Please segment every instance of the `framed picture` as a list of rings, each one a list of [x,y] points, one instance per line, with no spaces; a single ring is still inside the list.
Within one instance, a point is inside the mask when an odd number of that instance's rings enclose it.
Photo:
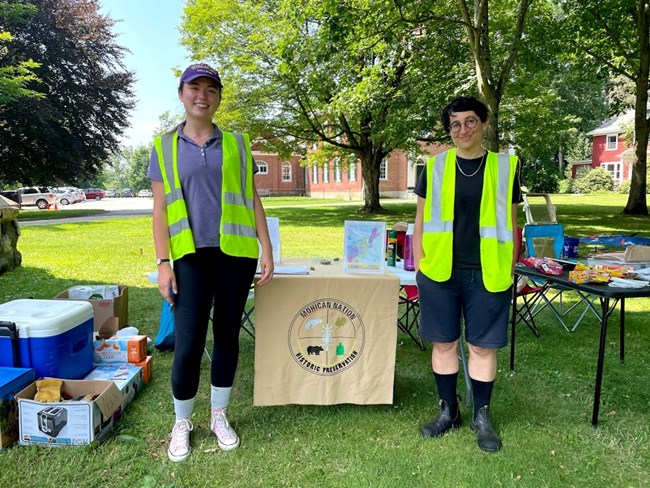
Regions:
[[[383,273],[385,268],[386,232],[386,222],[362,221],[345,221],[344,226],[344,250],[343,271],[354,273]]]

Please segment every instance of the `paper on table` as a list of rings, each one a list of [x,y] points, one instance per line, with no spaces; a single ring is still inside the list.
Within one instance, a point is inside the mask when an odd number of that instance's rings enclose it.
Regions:
[[[308,275],[309,273],[307,266],[288,266],[274,266],[274,275]],[[256,273],[260,273],[259,267],[256,271]]]

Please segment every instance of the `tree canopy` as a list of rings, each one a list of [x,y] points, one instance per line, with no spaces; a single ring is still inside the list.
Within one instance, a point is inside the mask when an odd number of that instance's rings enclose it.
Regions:
[[[25,184],[54,184],[61,182],[74,184],[81,181],[93,179],[101,170],[103,164],[119,145],[118,139],[127,127],[129,111],[134,105],[132,86],[134,82],[133,73],[127,71],[122,62],[126,50],[117,44],[111,29],[114,23],[112,19],[99,14],[99,2],[95,0],[30,0],[36,11],[26,23],[14,18],[8,18],[2,28],[12,33],[14,39],[6,47],[6,53],[0,61],[3,67],[15,66],[33,59],[40,67],[34,71],[39,78],[26,80],[25,87],[42,94],[42,98],[28,97],[16,98],[0,107],[0,180]]]

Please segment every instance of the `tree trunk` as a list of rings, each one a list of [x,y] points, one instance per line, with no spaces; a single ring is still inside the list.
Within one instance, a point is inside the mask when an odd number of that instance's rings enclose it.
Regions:
[[[649,128],[647,116],[648,88],[648,79],[650,71],[650,27],[648,21],[648,15],[645,8],[645,2],[639,2],[639,9],[637,13],[637,30],[639,37],[639,68],[636,74],[635,130],[635,156],[633,162],[633,166],[630,190],[627,204],[624,210],[624,214],[641,215],[648,215],[646,196],[646,181],[648,134]]]
[[[380,204],[379,191],[379,173],[382,157],[370,150],[360,155],[362,170],[362,176],[364,183],[364,206],[360,211],[368,213],[374,213],[384,211]]]

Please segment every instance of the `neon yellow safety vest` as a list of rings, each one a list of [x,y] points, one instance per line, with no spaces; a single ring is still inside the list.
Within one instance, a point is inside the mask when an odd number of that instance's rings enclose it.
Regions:
[[[220,226],[220,248],[225,254],[243,257],[258,258],[259,247],[255,223],[254,209],[252,155],[250,151],[250,142],[247,134],[223,132],[223,154],[221,199],[222,211]],[[178,128],[154,139],[154,143],[161,171],[166,199],[168,224],[172,259],[176,260],[195,251],[194,241],[178,172]]]
[[[499,154],[488,151],[486,159],[479,222],[481,270],[485,287],[490,292],[506,291],[512,284],[511,271],[514,245],[512,223],[512,191],[518,159],[515,155]],[[453,255],[453,228],[456,170],[456,149],[454,148],[429,159],[427,165],[427,195],[425,200],[423,216],[423,235],[422,239],[425,256],[420,263],[420,270],[433,281],[442,282],[451,278]]]

